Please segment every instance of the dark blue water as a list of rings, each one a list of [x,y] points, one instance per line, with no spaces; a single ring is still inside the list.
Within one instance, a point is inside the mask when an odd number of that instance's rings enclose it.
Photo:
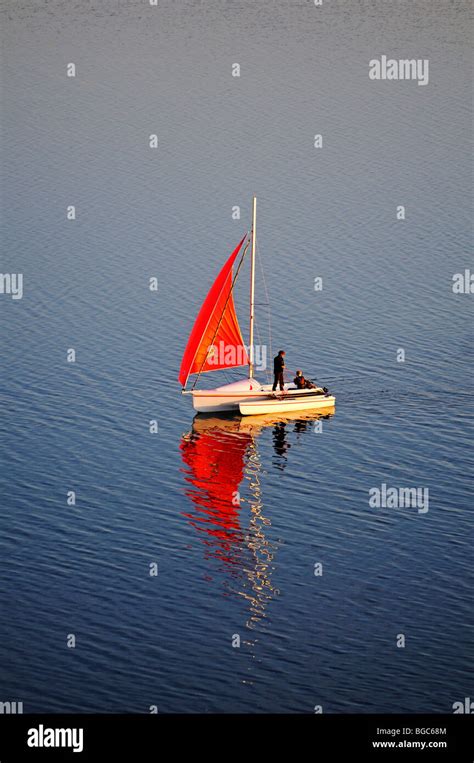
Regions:
[[[326,712],[452,712],[452,704],[472,695],[472,628],[472,294],[453,294],[451,277],[471,264],[469,13],[465,2],[327,2],[321,9],[305,2],[161,2],[155,9],[142,2],[17,1],[4,3],[2,272],[24,273],[23,299],[0,295],[1,330],[0,701],[23,701],[25,711],[146,712],[155,704],[160,712],[312,712],[318,704]],[[315,416],[289,421],[196,419],[175,378],[188,333],[212,278],[248,227],[252,193],[259,197],[259,256],[257,322],[264,342],[287,350],[287,364],[328,385],[337,398],[337,411],[319,426]],[[367,61],[382,54],[430,59],[430,82],[371,82]],[[429,510],[370,507],[369,490],[382,485],[429,489]],[[243,272],[237,299],[245,334],[248,271]],[[65,77],[68,62],[76,62],[77,78]],[[398,204],[406,205],[406,221],[395,219]],[[76,205],[77,220],[65,220],[69,204]],[[313,148],[315,133],[323,133],[323,150]],[[147,148],[151,133],[158,134],[158,150]],[[230,76],[234,62],[241,64],[241,78]],[[235,204],[242,208],[242,220],[231,219]],[[157,293],[147,287],[152,276],[158,277]],[[76,350],[76,363],[65,360],[69,348]],[[313,290],[317,276],[323,277],[323,291]],[[273,309],[269,334],[267,292]]]

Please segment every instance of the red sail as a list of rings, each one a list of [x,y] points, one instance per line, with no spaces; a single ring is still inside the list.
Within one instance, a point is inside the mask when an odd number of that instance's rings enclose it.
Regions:
[[[245,235],[219,273],[204,302],[193,326],[182,360],[178,379],[184,387],[190,374],[247,365],[249,361],[236,314],[232,291],[232,268],[246,237]]]

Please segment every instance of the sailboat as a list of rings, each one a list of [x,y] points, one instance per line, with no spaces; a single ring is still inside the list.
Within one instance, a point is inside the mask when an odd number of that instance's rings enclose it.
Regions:
[[[285,384],[284,391],[272,392],[272,384],[261,384],[254,376],[255,279],[256,245],[256,221],[257,199],[253,196],[251,232],[244,236],[223,266],[207,295],[197,316],[184,351],[178,378],[182,386],[182,394],[192,396],[193,406],[196,411],[203,413],[235,411],[243,415],[281,414],[296,411],[335,407],[335,397],[329,394],[325,388],[300,389],[292,384]],[[245,347],[235,308],[233,294],[236,281],[249,247],[251,251],[250,289],[249,344]],[[248,374],[246,378],[210,389],[197,389],[196,384],[203,373],[243,366],[248,366]],[[197,375],[191,389],[185,389],[191,375]],[[236,271],[234,276],[234,266],[237,261]]]

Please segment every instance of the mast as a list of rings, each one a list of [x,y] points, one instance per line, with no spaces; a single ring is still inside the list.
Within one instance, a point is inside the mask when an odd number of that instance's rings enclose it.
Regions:
[[[249,346],[250,357],[249,358],[249,378],[253,377],[254,363],[254,302],[255,280],[255,253],[256,231],[256,197],[254,194],[253,199],[252,228],[251,264],[250,287],[250,297]]]

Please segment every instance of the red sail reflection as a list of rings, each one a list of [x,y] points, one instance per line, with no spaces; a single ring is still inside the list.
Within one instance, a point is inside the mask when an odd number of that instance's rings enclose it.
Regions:
[[[185,478],[188,485],[185,492],[194,505],[195,512],[185,514],[191,524],[198,532],[203,534],[202,538],[207,547],[207,555],[219,558],[229,567],[240,563],[240,551],[244,535],[240,523],[239,486],[244,476],[244,468],[246,453],[253,439],[250,433],[235,431],[236,425],[232,420],[221,422],[216,429],[209,420],[203,419],[201,426],[199,420],[194,423],[192,432],[184,436],[180,445],[183,461],[187,467],[185,471]],[[227,423],[229,431],[225,431]]]
[[[193,504],[193,510],[184,514],[205,545],[205,559],[217,559],[220,564],[219,572],[224,574],[221,581],[227,595],[237,596],[247,602],[246,628],[254,631],[266,616],[266,607],[278,592],[271,583],[275,568],[274,559],[278,544],[266,537],[271,528],[271,521],[264,514],[260,481],[261,466],[256,441],[263,425],[235,419],[195,417],[191,432],[183,436],[180,447],[185,468],[186,494]],[[248,639],[243,642],[250,647],[255,643]],[[212,564],[209,570],[209,580],[212,573]]]

